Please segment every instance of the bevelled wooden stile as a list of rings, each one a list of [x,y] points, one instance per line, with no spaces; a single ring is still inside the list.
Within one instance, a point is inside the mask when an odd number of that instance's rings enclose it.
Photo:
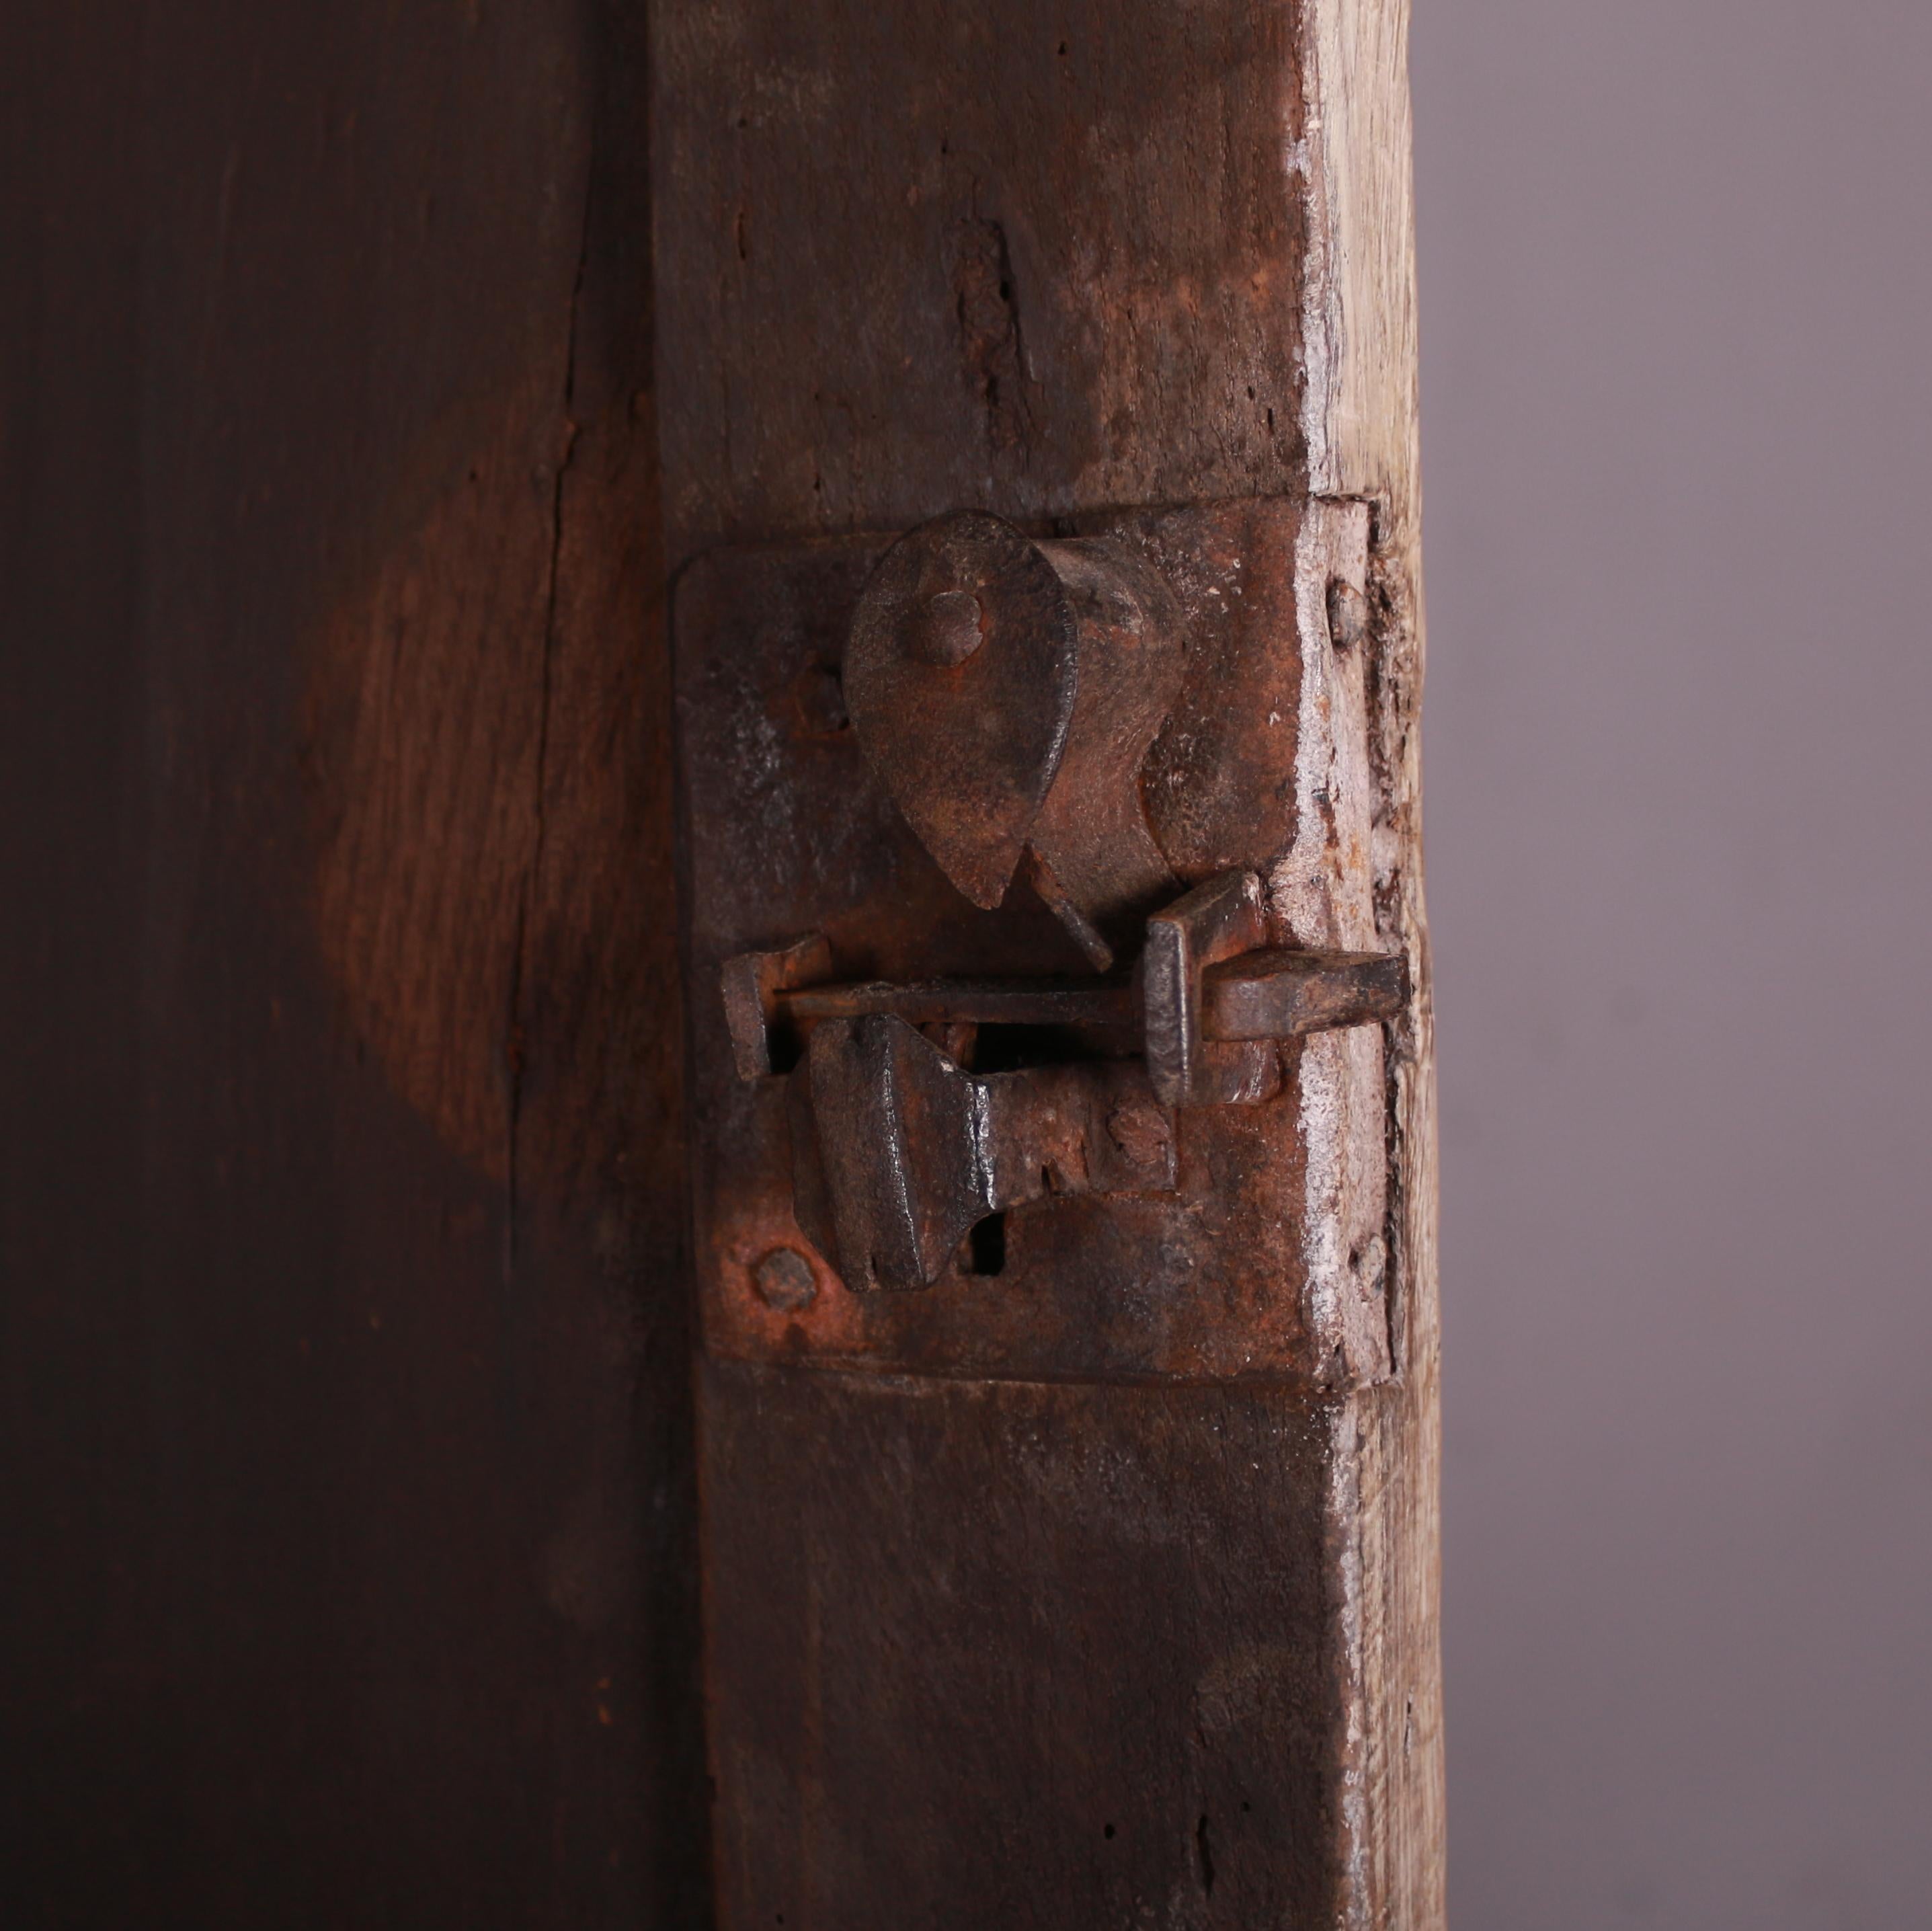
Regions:
[[[874,8],[850,0],[658,0],[653,105],[659,378],[678,719],[696,1245],[707,1696],[719,1916],[730,1926],[1442,1924],[1431,1062],[1416,813],[1420,646],[1404,8],[1394,2]]]

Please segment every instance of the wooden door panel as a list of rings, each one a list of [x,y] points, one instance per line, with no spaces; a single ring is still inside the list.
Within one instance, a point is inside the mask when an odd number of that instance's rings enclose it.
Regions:
[[[644,11],[626,1],[424,8],[356,0],[74,8],[28,1],[0,22],[16,165],[3,188],[0,696],[0,1333],[2,1336],[0,1921],[9,1926],[686,1926],[706,1908],[671,863],[669,751],[651,388]]]

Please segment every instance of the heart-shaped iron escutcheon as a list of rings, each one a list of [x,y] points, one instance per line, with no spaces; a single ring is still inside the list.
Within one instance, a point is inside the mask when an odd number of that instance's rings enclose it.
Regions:
[[[908,533],[886,553],[864,591],[855,614],[843,673],[847,705],[869,761],[904,818],[963,895],[983,910],[998,907],[1006,894],[1066,749],[1078,683],[1078,624],[1062,581],[1036,545],[1002,518],[970,510],[950,515]]]

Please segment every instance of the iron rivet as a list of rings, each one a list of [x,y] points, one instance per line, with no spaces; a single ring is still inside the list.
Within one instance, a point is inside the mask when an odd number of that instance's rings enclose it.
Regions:
[[[760,1298],[772,1309],[788,1313],[801,1311],[814,1300],[818,1292],[816,1275],[808,1260],[795,1248],[782,1246],[773,1248],[760,1260],[754,1271],[754,1284]]]
[[[1346,650],[1360,643],[1367,633],[1369,614],[1366,600],[1361,590],[1343,578],[1331,578],[1327,592],[1327,614],[1330,641],[1336,650]]]
[[[983,641],[983,612],[978,598],[968,591],[950,590],[936,593],[910,616],[907,644],[912,655],[934,665],[952,667],[963,663],[979,650]]]

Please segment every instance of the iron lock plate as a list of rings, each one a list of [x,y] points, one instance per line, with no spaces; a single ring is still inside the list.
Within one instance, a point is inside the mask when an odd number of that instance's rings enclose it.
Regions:
[[[862,750],[843,682],[855,611],[894,539],[887,535],[722,550],[696,560],[676,584],[673,622],[685,848],[695,1234],[706,1345],[715,1356],[922,1374],[1012,1377],[1290,1378],[1334,1386],[1382,1379],[1390,1370],[1388,1105],[1382,1025],[1364,1023],[1282,1041],[1270,1096],[1258,1104],[1185,1107],[1168,1116],[1160,1176],[1138,1190],[1128,1168],[1147,1155],[1145,1119],[1131,1106],[1095,1118],[1114,1137],[1108,1191],[1057,1194],[1052,1176],[914,1293],[856,1292],[838,1274],[836,1248],[799,1202],[800,1086],[787,1067],[742,1079],[720,981],[731,961],[814,941],[817,973],[846,982],[1075,981],[1095,968],[1066,914],[1024,875],[990,908],[974,905],[932,856]],[[1370,507],[1360,501],[1270,498],[1081,516],[1056,527],[1060,539],[1104,539],[1155,572],[1173,595],[1181,645],[1178,685],[1138,775],[1138,794],[1160,857],[1184,887],[1243,870],[1258,875],[1274,944],[1360,956],[1378,953],[1373,859],[1384,791],[1375,760],[1373,640],[1366,622]],[[1026,1056],[1018,1027],[991,1050]]]

